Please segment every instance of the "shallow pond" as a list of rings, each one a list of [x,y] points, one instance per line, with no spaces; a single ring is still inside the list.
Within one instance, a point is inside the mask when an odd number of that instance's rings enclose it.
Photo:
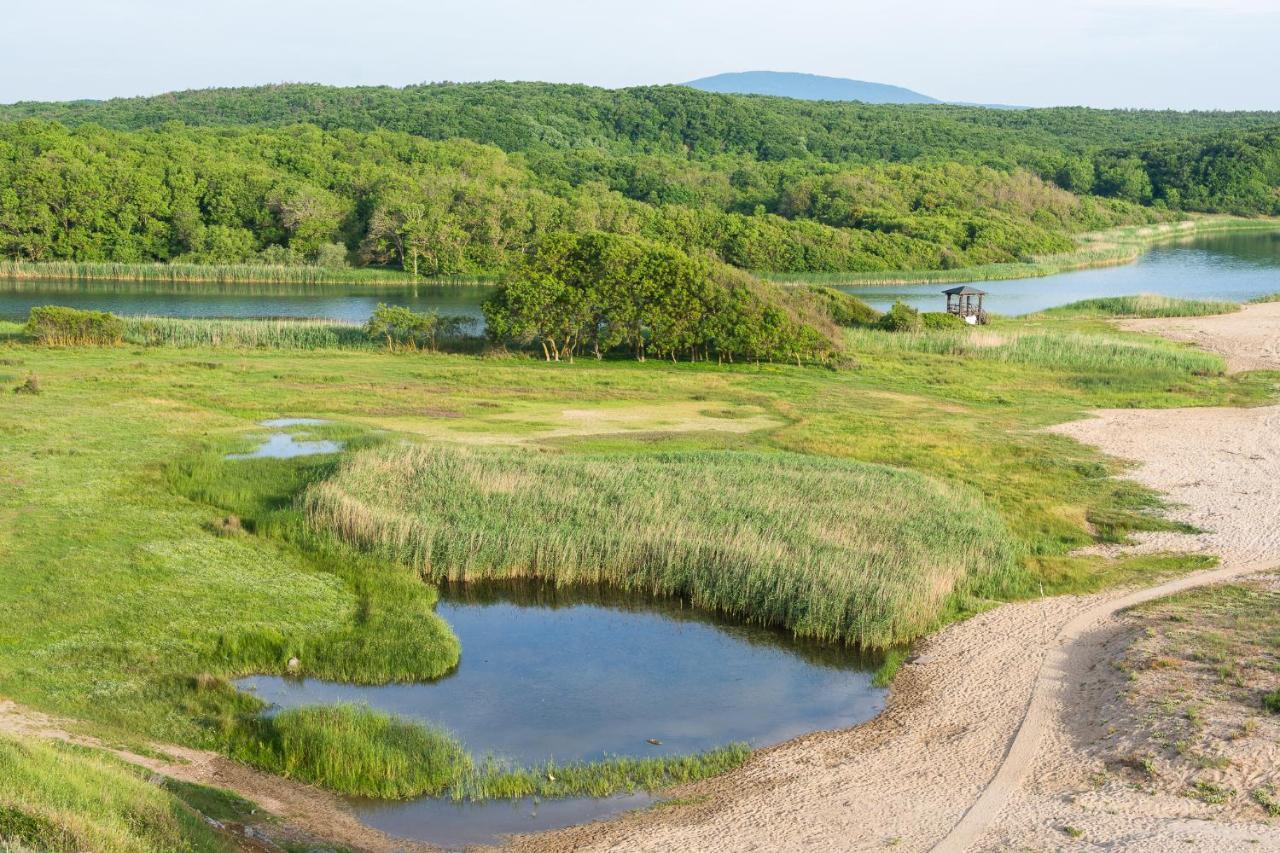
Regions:
[[[453,673],[432,683],[368,687],[275,677],[249,677],[237,683],[278,707],[345,701],[365,702],[380,709],[440,725],[456,734],[474,755],[494,754],[522,764],[597,759],[609,756],[683,755],[742,740],[760,748],[815,730],[847,727],[874,716],[883,706],[884,691],[871,685],[871,672],[857,656],[845,650],[798,641],[781,632],[718,620],[670,601],[635,602],[609,592],[573,593],[528,586],[444,591],[437,611],[452,625],[462,644],[462,661]],[[449,846],[492,840],[497,835],[569,825],[649,803],[649,796],[462,804],[428,798],[406,803],[354,803],[363,820],[386,831]]]
[[[31,307],[50,304],[109,311],[119,314],[194,317],[309,317],[363,323],[379,302],[472,317],[475,331],[482,330],[481,302],[493,289],[484,285],[429,284],[415,285],[330,285],[318,286],[197,283],[185,284],[106,282],[0,281],[0,319],[25,320]],[[980,283],[978,287],[989,292],[985,306],[992,312],[1009,315],[1028,313],[1083,299],[1150,292],[1179,297],[1243,301],[1280,290],[1280,231],[1211,236],[1156,247],[1133,264],[1045,277]],[[924,310],[941,310],[945,303],[940,291],[948,285],[928,284],[845,288],[884,310],[898,298]]]
[[[299,427],[323,425],[330,422],[323,419],[299,417],[285,417],[262,421],[260,425],[274,430],[262,440],[259,446],[248,452],[227,454],[227,459],[251,459],[266,458],[283,459],[339,452],[345,443],[335,440],[307,439],[294,432],[284,431]]]

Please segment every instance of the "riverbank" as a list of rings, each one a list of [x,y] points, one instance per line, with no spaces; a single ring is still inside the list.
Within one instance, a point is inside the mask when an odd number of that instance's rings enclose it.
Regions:
[[[782,284],[864,286],[902,284],[939,284],[1044,277],[1066,272],[1132,263],[1154,245],[1178,239],[1224,233],[1280,230],[1280,218],[1249,218],[1226,216],[1201,216],[1177,222],[1123,227],[1079,235],[1080,248],[1070,253],[1037,257],[1025,262],[941,270],[910,270],[871,272],[795,273],[756,271],[756,275]],[[424,286],[449,285],[490,285],[496,282],[497,274],[422,278],[391,269],[256,265],[248,264],[220,265],[57,261],[30,262],[0,260],[0,280],[112,281],[173,284],[342,285]]]
[[[1176,240],[1217,234],[1280,231],[1280,218],[1251,218],[1224,216],[1203,216],[1177,222],[1138,226],[1127,226],[1079,235],[1080,248],[1070,253],[1041,256],[1022,263],[993,264],[976,267],[941,270],[889,271],[865,273],[756,273],[767,279],[783,284],[805,285],[862,286],[924,284],[954,284],[982,281],[998,281],[1044,277],[1087,269],[1122,265],[1134,262],[1154,246]]]
[[[1257,817],[1223,816],[1178,796],[1153,797],[1127,788],[1124,779],[1098,779],[1098,761],[1086,738],[1108,736],[1107,695],[1099,690],[1118,629],[1115,616],[1125,608],[1187,589],[1242,577],[1280,565],[1280,542],[1274,521],[1280,478],[1280,406],[1253,408],[1113,410],[1053,430],[1138,464],[1129,476],[1180,504],[1176,519],[1208,532],[1140,534],[1144,551],[1188,551],[1222,560],[1219,567],[1137,590],[1054,597],[1003,606],[947,628],[922,644],[895,681],[888,706],[879,718],[848,731],[811,734],[758,754],[732,774],[673,792],[681,805],[630,815],[622,820],[517,840],[522,850],[862,850],[1075,849],[1077,831],[1096,844],[1165,851],[1189,840],[1215,850],[1258,842],[1280,843],[1280,832]],[[1280,320],[1251,305],[1240,314],[1273,336],[1280,336]]]

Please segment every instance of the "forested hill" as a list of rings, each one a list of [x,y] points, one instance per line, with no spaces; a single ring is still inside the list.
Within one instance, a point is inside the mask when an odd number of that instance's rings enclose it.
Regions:
[[[1028,166],[1046,176],[1073,154],[1280,125],[1280,113],[1123,111],[1064,108],[1005,111],[950,105],[882,105],[802,101],[786,98],[709,93],[675,85],[612,90],[578,85],[496,82],[492,83],[343,88],[304,84],[178,92],[154,97],[58,103],[22,103],[0,107],[0,121],[34,116],[73,125],[92,123],[115,129],[154,127],[170,121],[206,126],[314,124],[326,129],[397,130],[432,139],[463,138],[513,151],[592,149],[617,153],[662,152],[702,159],[728,153],[766,160],[809,158],[841,163],[924,159]]]
[[[0,106],[0,257],[24,260],[72,260],[393,264],[425,274],[494,273],[548,233],[599,231],[640,237],[751,269],[801,272],[935,269],[1004,262],[1073,248],[1073,233],[1169,218],[1182,210],[1280,214],[1280,114],[1136,112],[1071,109],[1003,111],[945,105],[871,105],[708,93],[678,86],[614,90],[547,84],[492,83],[391,88],[339,88],[305,85],[184,92],[144,99]]]

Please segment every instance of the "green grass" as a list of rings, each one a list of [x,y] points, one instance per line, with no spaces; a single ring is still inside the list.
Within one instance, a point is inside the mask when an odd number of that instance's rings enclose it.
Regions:
[[[1256,404],[1272,398],[1273,381],[1262,375],[1223,376],[1211,355],[1117,331],[1092,318],[1041,318],[997,323],[967,337],[853,332],[847,369],[582,361],[575,365],[365,349],[277,349],[219,346],[41,347],[26,341],[18,324],[0,323],[0,668],[0,695],[83,721],[82,726],[124,744],[147,739],[231,751],[227,722],[256,719],[261,703],[228,688],[228,679],[251,672],[283,674],[295,655],[305,675],[368,683],[425,678],[457,662],[457,640],[434,612],[435,590],[409,568],[371,558],[307,526],[296,496],[333,475],[333,458],[239,462],[221,456],[250,447],[260,419],[288,415],[328,416],[339,423],[323,431],[373,453],[371,429],[387,429],[386,446],[427,437],[459,443],[529,444],[571,459],[598,457],[624,464],[670,450],[694,457],[730,449],[760,462],[741,475],[748,480],[802,455],[801,468],[880,472],[881,481],[926,495],[968,495],[986,524],[995,517],[1020,556],[1016,569],[1029,583],[1004,592],[1013,597],[1114,583],[1116,567],[1104,558],[1069,556],[1079,546],[1167,525],[1154,494],[1115,476],[1123,467],[1042,427],[1081,416],[1093,407]],[[642,431],[597,435],[554,429],[575,422],[565,411],[647,412]],[[766,414],[756,432],[726,434],[694,415],[702,409]],[[935,620],[958,617],[993,604],[977,595],[946,598]],[[215,522],[235,514],[245,532],[221,536]],[[30,375],[38,376],[41,394],[11,393]],[[1128,581],[1165,568],[1133,565]],[[736,488],[733,471],[721,471],[720,488]]]
[[[595,584],[682,597],[697,607],[788,629],[798,635],[879,648],[910,640],[932,627],[949,599],[964,594],[1001,595],[1016,581],[1017,546],[998,517],[971,491],[887,467],[785,454],[719,452],[647,455],[633,458],[535,452],[392,446],[358,453],[307,493],[307,512],[312,524],[373,552],[400,560],[433,580],[468,581],[533,577],[563,586]]]
[[[229,851],[236,848],[230,839],[221,836],[177,797],[158,786],[150,784],[132,770],[105,756],[68,746],[0,735],[0,845],[3,849],[65,851],[93,850],[108,853],[131,851]]]
[[[192,264],[92,262],[63,261],[33,262],[0,260],[0,279],[101,280],[140,282],[186,282],[319,285],[334,284],[432,284],[486,283],[487,279],[472,277],[421,279],[399,270],[370,268],[328,268],[308,266],[237,264],[218,265]]]
[[[243,761],[293,779],[321,786],[345,794],[386,799],[406,799],[425,795],[446,796],[460,801],[528,797],[604,796],[624,791],[652,790],[716,775],[741,764],[751,751],[738,743],[694,755],[640,759],[620,757],[599,761],[519,767],[495,758],[476,760],[447,732],[358,705],[339,705],[292,708],[274,716],[234,722],[229,730],[229,753]]]
[[[1107,318],[1159,318],[1201,316],[1233,313],[1241,310],[1241,304],[1227,301],[1178,299],[1154,294],[1144,294],[1135,296],[1104,297],[1080,301],[1049,309],[1043,313],[1053,316],[1100,317]]]

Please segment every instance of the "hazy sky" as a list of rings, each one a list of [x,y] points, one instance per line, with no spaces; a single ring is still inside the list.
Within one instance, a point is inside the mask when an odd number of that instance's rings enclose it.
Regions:
[[[1083,104],[1098,106],[1280,109],[1280,0],[683,0],[457,0],[215,0],[5,0],[0,15],[0,100],[100,98],[191,88],[289,81],[400,85],[424,81],[509,79],[581,82],[607,86],[678,82],[723,71],[766,69],[810,72],[903,85],[942,99],[1034,105]]]

